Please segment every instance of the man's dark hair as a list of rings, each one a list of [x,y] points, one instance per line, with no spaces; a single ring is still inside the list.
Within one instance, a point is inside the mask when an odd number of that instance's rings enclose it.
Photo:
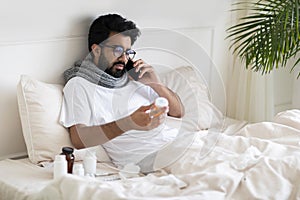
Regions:
[[[88,37],[88,47],[90,52],[91,50],[91,46],[94,44],[99,44],[107,39],[108,39],[110,33],[113,32],[121,33],[126,36],[130,36],[131,40],[131,46],[135,42],[137,38],[140,34],[140,30],[136,27],[135,23],[124,18],[117,14],[106,14],[108,15],[103,15],[94,20],[90,27]]]

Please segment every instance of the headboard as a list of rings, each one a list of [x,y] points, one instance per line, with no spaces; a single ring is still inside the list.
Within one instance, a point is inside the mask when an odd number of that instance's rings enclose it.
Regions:
[[[208,87],[210,97],[212,102],[225,114],[226,106],[226,94],[225,87],[221,75],[213,61],[214,35],[214,27],[184,27],[186,28],[171,29],[149,28],[143,29],[142,37],[135,45],[136,50],[138,50],[140,58],[146,58],[147,62],[156,68],[157,71],[161,72],[171,70],[180,66],[192,66],[198,74],[199,79]]]

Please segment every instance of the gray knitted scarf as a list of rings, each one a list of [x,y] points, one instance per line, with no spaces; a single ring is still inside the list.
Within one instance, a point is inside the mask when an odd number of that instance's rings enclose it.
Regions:
[[[128,82],[129,81],[127,72],[121,77],[120,78],[116,78],[108,74],[99,68],[95,65],[92,59],[92,57],[90,54],[83,60],[82,60],[75,62],[74,66],[68,69],[64,72],[64,78],[67,83],[71,78],[76,77],[81,77],[91,82],[92,83],[105,87],[110,88],[119,88],[125,86]]]

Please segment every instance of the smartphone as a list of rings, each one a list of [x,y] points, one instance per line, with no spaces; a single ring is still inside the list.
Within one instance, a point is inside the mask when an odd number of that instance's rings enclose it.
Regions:
[[[129,59],[125,67],[130,76],[136,81],[139,79],[139,77],[138,79],[140,73],[135,71],[135,68],[133,66],[133,61]]]

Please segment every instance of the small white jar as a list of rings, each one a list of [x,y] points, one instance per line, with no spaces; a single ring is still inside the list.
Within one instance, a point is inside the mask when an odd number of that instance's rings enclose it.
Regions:
[[[65,175],[67,174],[67,163],[66,156],[64,155],[56,155],[55,157],[53,171],[53,176],[55,180],[59,179]]]
[[[86,176],[91,176],[93,177],[96,173],[97,158],[96,157],[95,152],[92,152],[88,151],[85,156],[83,161],[84,171]]]
[[[73,167],[73,174],[79,176],[84,176],[84,171],[83,164],[79,163],[75,163]]]

